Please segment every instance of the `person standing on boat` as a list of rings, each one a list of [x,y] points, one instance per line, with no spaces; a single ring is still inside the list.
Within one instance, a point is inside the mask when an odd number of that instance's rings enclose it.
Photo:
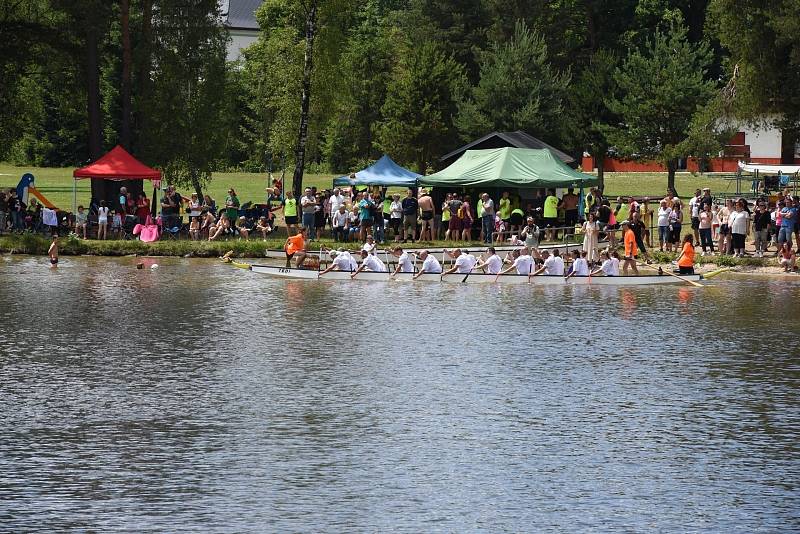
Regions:
[[[466,250],[463,251],[458,248],[452,251],[444,250],[447,255],[456,260],[453,267],[443,273],[443,275],[457,272],[461,274],[469,274],[477,264],[477,259]]]
[[[488,274],[498,274],[502,268],[503,260],[498,256],[494,247],[488,247],[487,251],[488,257],[484,260],[476,264],[475,268],[484,270]]]
[[[639,272],[636,263],[636,257],[638,252],[635,234],[631,227],[630,221],[622,221],[622,226],[624,249],[624,254],[623,273],[627,275],[628,268],[631,267],[634,274],[638,276]]]
[[[305,248],[306,246],[306,242],[307,228],[303,227],[298,230],[296,235],[288,238],[284,246],[284,249],[286,253],[286,268],[291,267],[291,260],[295,259],[297,269],[301,267],[307,255]]]
[[[407,251],[406,253],[401,246],[395,246],[391,252],[392,255],[398,258],[398,262],[397,266],[395,270],[392,274],[393,277],[399,272],[414,272],[414,266]]]
[[[438,274],[442,273],[442,269],[441,265],[434,255],[427,250],[423,250],[419,255],[419,257],[423,262],[421,270],[414,275],[412,279],[416,279],[423,274],[427,273],[432,274]]]

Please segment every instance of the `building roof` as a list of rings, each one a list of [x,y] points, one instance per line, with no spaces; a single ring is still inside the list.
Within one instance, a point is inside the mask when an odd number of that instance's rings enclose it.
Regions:
[[[440,161],[450,164],[460,157],[466,150],[488,149],[508,147],[513,148],[542,149],[548,149],[557,157],[565,163],[571,163],[576,162],[574,158],[563,152],[521,130],[513,132],[493,132],[485,136],[459,148],[452,152],[441,157]]]
[[[251,30],[258,31],[259,26],[255,16],[255,12],[262,4],[264,0],[223,0],[221,5],[222,15],[225,24],[228,28],[233,29]]]

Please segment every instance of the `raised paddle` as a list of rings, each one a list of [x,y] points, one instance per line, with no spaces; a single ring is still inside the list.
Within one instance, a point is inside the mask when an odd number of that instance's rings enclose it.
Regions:
[[[662,268],[662,273],[676,278],[696,287],[703,287],[703,285],[671,272],[668,270],[663,270]],[[638,266],[648,268],[653,270],[658,271],[658,269],[647,264],[643,263],[638,263]]]

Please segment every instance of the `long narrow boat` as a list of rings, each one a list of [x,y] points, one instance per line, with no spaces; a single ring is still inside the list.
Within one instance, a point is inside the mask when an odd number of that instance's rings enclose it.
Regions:
[[[621,276],[611,277],[600,276],[588,277],[573,277],[566,279],[561,276],[546,276],[542,275],[531,277],[524,275],[509,274],[498,276],[476,272],[467,275],[455,273],[442,276],[438,274],[424,274],[413,280],[413,273],[399,273],[393,277],[386,273],[362,271],[352,280],[378,282],[398,281],[431,282],[478,284],[490,284],[494,283],[512,285],[526,284],[541,285],[588,285],[635,286],[686,283],[680,279],[666,274],[662,275]],[[342,281],[351,280],[351,272],[343,271],[331,271],[321,276],[320,271],[253,264],[251,265],[234,262],[234,266],[276,278],[310,280],[327,280]],[[682,278],[694,282],[702,280],[702,275],[682,275]]]
[[[575,250],[581,250],[582,243],[558,243],[556,244],[547,244],[539,246],[539,250],[548,250],[559,249],[563,254]],[[422,248],[418,247],[412,248],[408,248],[404,246],[404,250],[411,253],[426,250],[435,255],[440,255],[444,254],[444,247]],[[285,259],[286,255],[284,250],[280,249],[267,249],[264,257],[272,259]],[[498,253],[510,251],[521,248],[522,245],[495,245],[495,248]],[[489,245],[483,244],[478,244],[474,245],[461,247],[462,249],[479,250],[483,250]],[[602,249],[607,245],[606,241],[598,243],[598,248]],[[395,245],[393,243],[387,243],[384,247],[389,248]],[[446,247],[450,250],[454,250],[457,247]],[[309,250],[310,254],[315,254],[314,250]]]

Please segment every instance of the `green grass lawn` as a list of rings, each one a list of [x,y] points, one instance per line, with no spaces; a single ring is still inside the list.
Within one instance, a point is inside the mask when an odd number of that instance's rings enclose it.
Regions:
[[[8,164],[0,163],[0,187],[4,188],[15,187],[24,172],[32,172],[36,179],[35,183],[40,192],[57,206],[63,209],[71,209],[73,184],[72,174],[73,168],[18,167]],[[663,197],[666,186],[666,173],[606,173],[606,192],[608,196],[629,195]],[[225,198],[227,189],[232,186],[237,192],[241,202],[264,200],[267,177],[262,173],[221,173],[214,173],[209,189],[211,196],[219,202]],[[735,182],[712,175],[695,175],[688,173],[679,173],[676,177],[676,186],[681,196],[687,197],[697,188],[710,187],[714,193],[735,191]],[[329,189],[332,184],[333,174],[306,174],[303,185]],[[90,180],[79,180],[77,184],[77,204],[88,204],[90,195]],[[153,191],[148,185],[145,189],[149,197]],[[190,193],[189,189],[181,191],[186,195]]]

